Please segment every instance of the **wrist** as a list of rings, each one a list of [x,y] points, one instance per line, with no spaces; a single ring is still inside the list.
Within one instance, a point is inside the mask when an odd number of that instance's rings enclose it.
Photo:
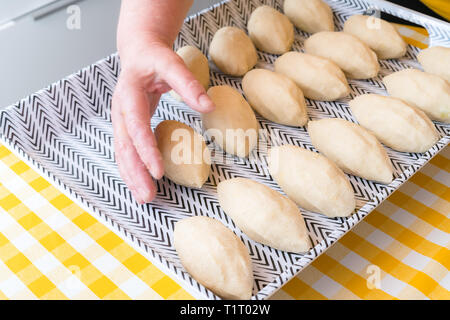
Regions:
[[[146,41],[158,43],[164,43],[171,48],[178,33],[182,23],[189,9],[194,0],[123,0],[122,3],[117,32],[117,45],[119,53],[128,47],[128,42],[135,42],[134,39],[139,39],[139,41]]]
[[[119,55],[123,56],[127,56],[129,52],[137,53],[140,51],[147,50],[152,47],[165,47],[172,48],[173,42],[174,40],[157,33],[149,31],[135,30],[131,31],[118,32],[117,43],[117,48]]]

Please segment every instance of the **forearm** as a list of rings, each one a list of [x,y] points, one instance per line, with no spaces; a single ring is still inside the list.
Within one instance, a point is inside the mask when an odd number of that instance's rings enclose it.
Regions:
[[[117,44],[119,52],[126,50],[127,46],[135,41],[159,41],[171,46],[175,39],[191,5],[194,0],[122,0],[117,36]]]

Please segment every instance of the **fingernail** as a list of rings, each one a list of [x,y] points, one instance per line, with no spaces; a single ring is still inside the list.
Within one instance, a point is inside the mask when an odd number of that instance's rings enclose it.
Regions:
[[[152,198],[151,192],[149,190],[142,188],[138,189],[138,190],[141,200],[140,204],[142,204],[146,203],[151,202]]]
[[[157,180],[161,179],[164,173],[160,170],[154,166],[153,166],[150,168],[150,172],[154,179],[155,178]]]
[[[128,189],[131,191],[132,196],[135,200],[137,202],[140,204],[142,204],[143,203],[141,199],[140,194],[133,188]]]
[[[160,166],[164,165],[163,164],[163,160],[161,154],[158,152],[157,158],[158,157],[157,161],[152,161],[151,163],[147,163],[147,168],[149,168],[149,171],[153,178],[157,180],[161,179],[164,174],[164,168]],[[160,163],[160,165],[156,165],[159,163]]]
[[[215,106],[207,94],[202,94],[199,98],[199,103],[202,108],[205,109],[206,112],[211,111],[213,110]]]
[[[133,196],[133,197],[138,204],[141,205],[145,203],[138,194],[134,193]]]

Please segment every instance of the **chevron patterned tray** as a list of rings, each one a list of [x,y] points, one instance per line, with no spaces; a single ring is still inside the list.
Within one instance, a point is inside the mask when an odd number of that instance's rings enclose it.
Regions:
[[[16,151],[18,155],[52,181],[66,194],[88,211],[98,216],[115,231],[123,236],[153,262],[197,298],[218,299],[215,295],[192,279],[182,266],[172,245],[172,232],[176,221],[194,215],[206,215],[218,219],[237,234],[247,246],[253,261],[255,281],[254,286],[254,299],[266,299],[353,227],[437,153],[447,145],[450,139],[450,125],[435,123],[442,139],[425,154],[406,154],[387,149],[395,169],[395,179],[388,187],[349,175],[357,199],[358,211],[352,217],[331,219],[319,214],[303,211],[306,224],[314,247],[304,255],[282,252],[254,242],[239,230],[220,208],[216,196],[216,186],[219,181],[238,176],[249,177],[282,192],[269,175],[266,164],[266,151],[262,148],[255,150],[247,160],[230,157],[209,143],[214,160],[226,160],[212,166],[212,173],[203,190],[180,187],[165,178],[158,182],[158,198],[151,204],[140,206],[134,202],[129,191],[120,178],[114,159],[111,144],[110,101],[120,68],[117,55],[112,55],[24,99],[0,114],[0,134],[2,141]],[[187,19],[177,40],[176,47],[188,44],[196,46],[206,53],[213,35],[218,28],[228,25],[234,25],[245,29],[247,19],[256,6],[266,3],[280,10],[282,1],[234,0],[222,3]],[[427,27],[433,44],[450,45],[450,25],[381,1],[343,0],[329,0],[334,11],[336,24],[340,30],[348,16],[372,10],[374,4],[382,11]],[[409,47],[407,56],[401,59],[381,61],[380,77],[366,81],[350,81],[353,96],[368,92],[385,93],[381,78],[391,72],[410,67],[420,67],[416,61],[417,48]],[[281,126],[259,118],[260,126],[271,134],[261,138],[261,145],[275,145],[287,143],[314,150],[305,129]],[[200,115],[165,94],[152,121],[153,128],[164,119],[174,119],[184,122],[201,131]],[[349,99],[335,102],[307,101],[310,118],[338,117],[354,121],[347,104]],[[212,85],[227,84],[241,90],[240,79],[224,75],[212,68]],[[297,30],[294,50],[301,50],[303,41],[308,35]],[[267,66],[275,60],[276,56],[259,53],[260,65]]]

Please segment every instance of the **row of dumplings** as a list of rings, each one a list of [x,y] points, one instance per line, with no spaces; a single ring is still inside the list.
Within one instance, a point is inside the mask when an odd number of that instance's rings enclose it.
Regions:
[[[335,32],[332,11],[322,0],[287,0],[284,7],[285,15],[268,6],[258,7],[252,14],[247,25],[249,36],[242,30],[235,27],[224,27],[217,31],[212,40],[209,51],[211,59],[222,72],[234,76],[243,76],[257,64],[256,48],[267,53],[282,54],[275,63],[274,68],[276,72],[293,80],[302,91],[305,97],[316,100],[332,101],[348,96],[350,91],[346,77],[353,79],[369,79],[378,75],[380,68],[378,59],[386,59],[399,58],[405,55],[407,46],[403,39],[389,22],[375,17],[359,15],[352,16],[345,22],[343,31]],[[385,78],[384,82],[389,94],[423,111],[434,120],[450,123],[450,48],[434,47],[421,52],[418,58],[426,72],[410,69],[397,72]],[[294,27],[291,20],[299,29],[315,33],[304,42],[305,53],[290,52],[294,38]],[[311,21],[323,21],[319,25]]]
[[[226,152],[244,158],[257,146],[258,123],[254,111],[270,121],[289,126],[307,126],[311,141],[320,154],[292,145],[273,147],[268,154],[269,172],[285,193],[287,197],[258,182],[243,178],[235,178],[220,182],[217,187],[219,203],[223,210],[250,239],[280,250],[297,253],[307,252],[312,247],[299,207],[331,217],[345,217],[353,213],[356,205],[352,187],[344,172],[383,183],[391,183],[393,176],[393,168],[386,151],[379,141],[396,150],[407,152],[425,152],[440,138],[430,118],[449,122],[450,86],[447,81],[431,73],[442,73],[442,69],[435,67],[434,57],[438,55],[450,64],[450,49],[431,48],[422,52],[419,58],[427,73],[416,70],[405,70],[386,77],[384,82],[391,97],[371,94],[359,96],[349,103],[352,112],[360,125],[341,119],[324,119],[308,122],[305,98],[327,101],[333,101],[351,94],[347,78],[366,79],[377,76],[379,69],[378,59],[396,58],[405,55],[406,45],[393,27],[385,21],[377,21],[381,27],[373,32],[367,28],[369,16],[353,16],[348,19],[342,32],[334,32],[332,10],[322,0],[286,0],[284,4],[285,15],[268,6],[261,6],[252,13],[248,23],[249,37],[244,31],[234,27],[225,27],[218,30],[214,36],[209,49],[210,58],[222,72],[234,76],[243,76],[242,86],[246,99],[235,89],[227,85],[209,87],[209,71],[208,60],[197,48],[186,46],[177,51],[191,71],[204,86],[216,106],[216,110],[201,117],[206,134]],[[207,217],[193,217],[177,222],[175,227],[174,244],[183,266],[199,282],[223,298],[234,299],[250,299],[252,290],[253,278],[251,261],[246,247],[233,232],[218,221]],[[167,177],[176,183],[186,186],[200,188],[209,177],[211,158],[203,137],[188,126],[177,121],[169,120],[160,123],[155,131],[159,147],[162,153]],[[171,138],[177,129],[188,131],[190,138],[182,149],[190,155],[202,154],[201,161],[173,162],[173,151],[180,145]],[[274,72],[263,69],[253,69],[258,60],[256,49],[281,55],[274,64]],[[289,51],[294,40],[294,26],[315,34],[305,41],[305,53]],[[241,130],[242,134],[227,139],[227,130]]]

